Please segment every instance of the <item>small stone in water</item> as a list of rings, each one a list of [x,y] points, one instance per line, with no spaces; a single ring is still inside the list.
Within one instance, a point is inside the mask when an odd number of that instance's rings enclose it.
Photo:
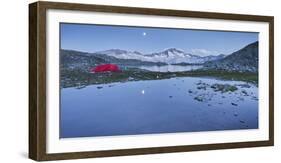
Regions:
[[[98,86],[97,89],[102,89],[103,87],[102,86]]]
[[[202,82],[200,79],[198,83],[195,84],[199,85],[203,83]]]
[[[240,120],[240,123],[245,123],[245,121]]]
[[[254,96],[250,99],[258,101],[258,98]]]
[[[169,96],[169,98],[172,98],[174,96]]]
[[[206,90],[206,86],[198,86],[197,89],[202,90],[200,89]]]
[[[247,92],[244,90],[242,90],[241,93],[245,96],[249,96]]]
[[[240,86],[242,88],[248,88],[252,87],[248,84],[240,84],[236,86]]]
[[[236,106],[237,106],[239,105],[235,103],[231,103],[231,105]]]
[[[195,100],[202,102],[203,100],[204,99],[200,96],[194,97]]]

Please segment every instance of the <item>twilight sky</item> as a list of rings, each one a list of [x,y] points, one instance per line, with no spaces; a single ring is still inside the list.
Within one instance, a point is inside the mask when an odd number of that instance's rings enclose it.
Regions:
[[[238,32],[209,31],[205,30],[170,29],[164,28],[135,27],[113,26],[98,25],[78,24],[71,24],[61,23],[61,49],[67,49],[88,52],[93,52],[111,49],[119,49],[133,51],[138,51],[146,54],[154,52],[159,52],[172,47],[180,49],[193,54],[203,56],[210,55],[229,54],[244,47],[249,44],[258,40],[258,33]]]

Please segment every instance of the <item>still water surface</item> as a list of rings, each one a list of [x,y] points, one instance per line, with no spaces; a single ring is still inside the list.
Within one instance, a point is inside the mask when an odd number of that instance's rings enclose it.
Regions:
[[[188,65],[184,66],[176,65],[166,65],[162,66],[142,66],[138,67],[138,68],[151,71],[158,72],[176,72],[189,71],[198,69],[204,67],[201,65]]]
[[[223,130],[246,129],[254,129],[258,128],[258,88],[254,85],[238,81],[224,81],[215,79],[188,77],[160,80],[142,81],[96,85],[88,86],[82,89],[70,88],[65,88],[61,90],[60,138],[85,137],[103,136],[126,135],[184,132],[207,131]],[[222,92],[216,92],[208,86],[205,90],[197,88],[199,82],[211,85],[216,83],[236,85],[238,90],[234,92],[220,93]],[[195,100],[195,97],[201,97],[201,101]],[[241,87],[246,84],[251,87]],[[247,95],[242,93],[246,91]]]

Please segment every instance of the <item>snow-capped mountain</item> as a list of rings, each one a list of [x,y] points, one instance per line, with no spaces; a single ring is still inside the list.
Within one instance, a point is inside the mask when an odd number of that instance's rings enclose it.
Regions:
[[[164,62],[169,64],[184,63],[198,63],[198,61],[196,60],[200,59],[196,56],[193,56],[190,54],[184,52],[184,51],[175,48],[172,48],[165,50],[161,52],[149,54],[146,56],[148,56],[160,62]]]
[[[178,64],[182,63],[193,64],[202,64],[208,61],[211,61],[223,58],[224,56],[225,55],[213,56],[209,56],[203,57],[184,52],[185,51],[174,48],[170,48],[160,52],[148,54],[143,54],[139,52],[135,51],[131,52],[131,51],[122,50],[118,49],[112,49],[104,51],[99,51],[92,54],[102,54],[114,57],[121,59],[133,59],[142,61],[155,62],[161,62],[169,64]]]
[[[111,49],[109,50],[96,52],[93,54],[103,54],[117,58],[122,59],[134,59],[143,61],[147,61],[145,55],[144,55],[139,52],[135,51],[133,52],[124,50],[116,49]],[[147,59],[149,59],[148,57]]]

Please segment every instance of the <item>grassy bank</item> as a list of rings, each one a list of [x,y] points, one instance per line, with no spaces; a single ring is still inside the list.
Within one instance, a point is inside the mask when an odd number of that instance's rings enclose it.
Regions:
[[[60,76],[61,80],[61,88],[72,87],[83,87],[87,85],[99,84],[103,84],[117,82],[139,81],[144,80],[156,80],[167,79],[177,77],[210,77],[219,79],[223,80],[227,80],[244,81],[256,84],[258,84],[258,74],[252,73],[230,72],[222,71],[200,70],[189,71],[181,72],[158,72],[146,71],[138,69],[130,69],[125,71],[110,73],[112,72],[98,73],[91,73],[83,71],[78,69],[74,70],[68,70],[64,69],[66,70],[61,70]]]
[[[230,72],[224,71],[206,70],[193,70],[195,71],[183,72],[183,73],[188,76],[206,77],[214,77],[219,79],[226,80],[243,81],[253,83],[257,85],[258,85],[258,73],[254,73],[238,72]]]

